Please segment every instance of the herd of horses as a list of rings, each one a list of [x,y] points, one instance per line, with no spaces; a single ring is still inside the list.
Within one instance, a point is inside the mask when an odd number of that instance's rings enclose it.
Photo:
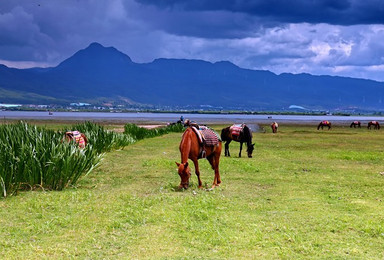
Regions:
[[[188,162],[189,158],[194,163],[195,173],[198,179],[198,187],[203,188],[202,184],[198,162],[199,159],[206,158],[214,171],[214,180],[212,186],[213,189],[221,184],[221,180],[219,170],[219,165],[222,146],[222,142],[225,142],[225,156],[230,156],[229,145],[232,141],[240,142],[240,146],[239,157],[241,157],[243,143],[245,143],[247,147],[247,155],[251,159],[255,144],[252,141],[252,130],[245,124],[235,124],[222,129],[220,137],[216,139],[216,142],[205,143],[204,134],[199,132],[200,127],[196,124],[191,124],[189,119],[185,125],[187,128],[184,132],[179,147],[181,158],[181,163],[176,162],[176,163],[181,181],[178,188],[187,189],[189,186],[189,182],[191,175],[191,169]],[[317,127],[317,130],[327,127],[331,129],[332,124],[328,121],[321,121]],[[368,128],[380,129],[380,124],[376,121],[372,121],[368,123]],[[278,126],[277,122],[274,122],[270,125],[273,133],[277,133]],[[357,121],[353,121],[350,126],[352,128],[361,127],[361,122]]]
[[[320,122],[317,128],[317,130],[322,129],[325,127],[328,127],[328,130],[331,129],[332,123],[326,120]],[[373,127],[373,128],[378,130],[379,128],[380,130],[380,125],[378,121],[370,121],[369,123],[368,121],[367,128],[370,129]],[[361,122],[359,121],[354,121],[350,124],[350,128],[361,128]]]
[[[222,142],[225,142],[225,156],[230,157],[229,144],[233,141],[240,142],[240,150],[238,155],[240,158],[244,142],[247,148],[247,157],[251,159],[255,144],[252,141],[252,130],[245,124],[235,124],[222,129],[220,136],[211,129],[205,126],[200,126],[186,119],[183,126],[187,127],[183,134],[179,147],[181,158],[181,163],[176,162],[178,169],[178,173],[181,180],[179,188],[187,189],[189,185],[189,181],[191,176],[191,169],[188,162],[189,159],[194,163],[195,173],[198,179],[198,187],[203,188],[201,179],[198,160],[202,158],[206,158],[214,171],[214,179],[212,188],[220,185],[221,181],[219,170],[219,165],[222,146]],[[87,137],[78,131],[67,131],[63,140],[76,143],[80,149],[84,149],[88,142]],[[322,129],[327,126],[329,131],[332,126],[331,122],[325,120],[320,122],[317,127],[317,130]],[[380,129],[380,124],[376,121],[372,121],[368,123],[367,129]],[[361,121],[353,121],[350,126],[352,128],[361,128]],[[278,123],[274,122],[270,125],[273,133],[277,133],[278,127]],[[176,123],[182,123],[180,120]]]

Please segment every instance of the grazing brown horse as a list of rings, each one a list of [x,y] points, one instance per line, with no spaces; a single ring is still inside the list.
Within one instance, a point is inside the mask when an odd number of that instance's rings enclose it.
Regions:
[[[273,133],[277,133],[278,127],[278,123],[277,122],[273,122],[271,125],[272,131]]]
[[[355,129],[357,125],[358,128],[361,128],[361,122],[359,121],[353,121],[350,126],[350,128],[354,127]]]
[[[65,134],[65,139],[67,142],[74,141],[77,145],[78,143],[79,148],[84,149],[88,142],[87,136],[86,138],[85,134],[81,133],[78,131],[67,131]]]
[[[249,158],[252,158],[252,154],[254,149],[254,144],[252,144],[252,133],[248,126],[244,124],[241,125],[233,125],[229,127],[222,129],[221,133],[221,137],[222,141],[226,141],[225,146],[225,156],[230,156],[229,147],[229,145],[232,140],[235,141],[240,142],[240,148],[239,157],[241,157],[242,146],[245,142],[247,146],[247,153]]]
[[[332,129],[331,128],[331,122],[330,122],[326,120],[322,121],[321,121],[318,126],[317,129],[318,131],[321,127],[322,130],[324,126],[328,127],[328,130]]]
[[[368,123],[368,129],[371,129],[371,126],[374,126],[374,130],[375,129],[379,130],[380,129],[380,125],[378,121],[372,121]]]
[[[219,171],[219,164],[222,145],[220,139],[216,145],[203,145],[199,142],[199,138],[196,133],[192,128],[193,127],[188,127],[182,135],[182,139],[180,143],[179,148],[181,155],[181,163],[176,163],[178,167],[178,173],[181,179],[181,184],[180,182],[179,188],[187,189],[189,185],[189,180],[191,175],[191,171],[189,166],[188,159],[190,159],[193,161],[195,168],[195,172],[197,176],[198,180],[198,187],[202,189],[202,182],[200,178],[200,174],[198,162],[198,159],[203,158],[202,153],[207,160],[208,160],[213,169],[215,173],[214,182],[213,180],[212,188],[220,185],[221,181]]]

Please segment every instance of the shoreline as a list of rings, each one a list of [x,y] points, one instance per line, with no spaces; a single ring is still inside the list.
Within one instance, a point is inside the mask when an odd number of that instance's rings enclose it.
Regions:
[[[363,125],[374,120],[379,121],[384,121],[384,117],[380,116],[345,116],[323,115],[310,116],[302,115],[277,115],[273,114],[257,115],[235,114],[204,114],[148,113],[103,113],[81,112],[54,112],[52,115],[47,112],[29,111],[0,111],[0,123],[20,121],[45,123],[43,122],[56,123],[76,123],[88,121],[105,125],[111,125],[115,124],[120,125],[131,123],[142,125],[165,125],[169,123],[175,123],[182,115],[185,120],[189,119],[200,124],[237,124],[241,123],[252,124],[270,124],[275,121],[281,124],[313,125],[325,120],[331,121],[334,125],[349,125],[356,120],[360,121]]]

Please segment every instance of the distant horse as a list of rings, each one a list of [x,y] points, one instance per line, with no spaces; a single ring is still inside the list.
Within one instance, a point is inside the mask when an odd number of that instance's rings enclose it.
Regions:
[[[358,128],[361,128],[361,122],[359,121],[353,121],[350,126],[350,128],[354,127],[355,129],[357,125]]]
[[[376,130],[380,129],[380,125],[379,122],[375,121],[372,121],[368,123],[368,129],[371,129],[371,126],[374,126],[374,129],[378,129]]]
[[[318,131],[321,127],[322,130],[324,126],[325,128],[325,126],[329,128],[327,129],[330,130],[331,128],[331,123],[329,121],[323,120],[325,121],[321,121],[318,126],[317,129]]]
[[[73,141],[78,144],[79,148],[84,149],[88,142],[87,136],[86,138],[85,134],[81,133],[78,131],[67,131],[65,134],[65,140],[68,142]]]
[[[183,125],[184,124],[181,120],[177,120],[179,121],[167,123],[167,125],[175,125],[182,124]]]
[[[221,133],[221,137],[222,141],[226,141],[225,146],[225,156],[230,156],[229,147],[229,145],[232,140],[235,141],[240,142],[240,148],[239,157],[241,157],[242,146],[245,142],[247,146],[247,153],[249,158],[252,158],[252,154],[254,149],[254,144],[252,144],[252,133],[248,126],[244,124],[241,125],[233,125],[229,127],[222,129]]]
[[[198,184],[199,188],[202,188],[202,182],[200,178],[200,174],[198,162],[198,159],[206,157],[215,173],[214,182],[213,180],[212,188],[220,185],[221,181],[219,171],[219,164],[222,145],[221,141],[219,139],[216,145],[201,145],[198,135],[192,127],[188,127],[184,132],[180,143],[179,148],[181,155],[181,163],[175,162],[178,167],[178,173],[181,179],[181,184],[180,182],[179,188],[183,188],[187,189],[189,185],[189,180],[191,175],[191,171],[188,163],[188,159],[191,159],[193,161],[195,168],[195,172],[197,176],[198,180]]]
[[[277,122],[273,122],[271,125],[272,131],[273,133],[277,133],[278,127],[278,123]]]

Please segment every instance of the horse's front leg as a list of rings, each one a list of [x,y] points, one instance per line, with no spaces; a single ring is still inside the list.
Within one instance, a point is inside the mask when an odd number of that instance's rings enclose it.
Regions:
[[[241,157],[242,145],[243,147],[243,142],[240,142],[240,146],[239,157]]]
[[[198,160],[197,158],[192,160],[194,164],[195,168],[195,174],[197,175],[198,181],[198,187],[201,188],[202,188],[202,182],[200,178],[200,174],[199,169]]]

